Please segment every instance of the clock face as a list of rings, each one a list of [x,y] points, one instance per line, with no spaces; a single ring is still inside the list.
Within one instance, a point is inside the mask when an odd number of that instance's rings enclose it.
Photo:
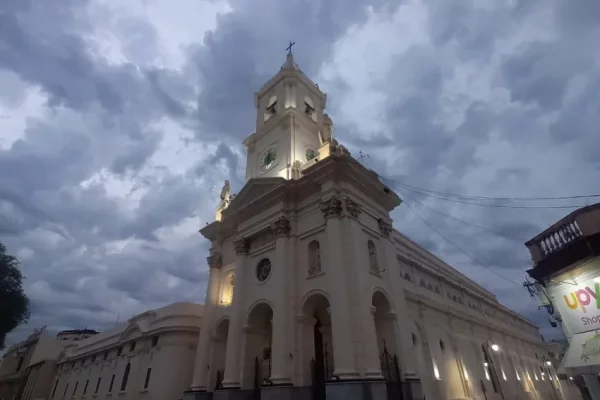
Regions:
[[[270,259],[266,258],[261,260],[257,266],[256,271],[256,276],[259,282],[264,282],[270,276],[271,268],[271,264]]]
[[[308,162],[317,156],[317,152],[315,150],[311,149],[307,149],[306,152],[306,158]]]
[[[266,170],[270,168],[275,164],[276,156],[276,151],[274,148],[270,148],[272,149],[267,150],[263,157],[262,164],[262,169]]]

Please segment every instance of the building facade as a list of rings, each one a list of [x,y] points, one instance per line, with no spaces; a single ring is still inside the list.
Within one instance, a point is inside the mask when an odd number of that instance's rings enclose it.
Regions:
[[[55,372],[55,363],[61,351],[74,340],[73,333],[83,331],[68,331],[72,334],[59,338],[50,337],[45,329],[35,331],[24,341],[11,346],[4,355],[0,367],[0,400],[31,400],[48,398]],[[90,336],[94,331],[87,331]]]
[[[551,315],[551,322],[555,325],[560,325],[570,345],[563,358],[560,372],[570,377],[582,375],[586,385],[586,390],[593,400],[600,399],[600,383],[597,378],[600,373],[600,299],[598,295],[600,291],[600,231],[600,204],[595,204],[577,210],[566,216],[526,243],[531,255],[533,268],[527,272],[534,280],[533,290]]]
[[[333,123],[325,112],[326,95],[301,72],[290,53],[280,71],[255,95],[257,130],[245,140],[248,156],[245,187],[233,198],[225,184],[216,221],[200,230],[212,244],[209,258],[210,276],[205,303],[203,327],[199,336],[193,381],[185,399],[242,399],[253,398],[372,399],[398,398],[401,391],[406,399],[564,399],[555,371],[542,360],[548,354],[534,324],[498,303],[496,297],[391,227],[390,212],[402,202],[392,190],[381,183],[376,173],[357,162],[333,137]]]
[[[191,381],[197,342],[202,320],[203,306],[195,303],[175,303],[160,309],[148,311],[134,317],[110,330],[77,342],[65,349],[59,358],[57,372],[49,399],[76,399],[163,400],[176,400],[181,398],[181,393],[189,386]]]

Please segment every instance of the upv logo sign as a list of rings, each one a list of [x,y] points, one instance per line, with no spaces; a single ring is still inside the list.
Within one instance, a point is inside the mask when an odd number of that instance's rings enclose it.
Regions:
[[[587,311],[587,307],[591,304],[595,305],[595,309],[600,309],[600,298],[598,295],[600,292],[600,283],[594,283],[594,291],[588,286],[583,289],[579,289],[574,292],[571,292],[569,296],[565,294],[563,297],[566,304],[570,309],[574,310],[580,308],[585,314]]]
[[[554,300],[554,304],[558,306],[563,322],[565,326],[571,334],[579,333],[597,329],[600,329],[600,278],[596,283],[593,278],[583,282],[574,290],[567,289],[553,296]]]

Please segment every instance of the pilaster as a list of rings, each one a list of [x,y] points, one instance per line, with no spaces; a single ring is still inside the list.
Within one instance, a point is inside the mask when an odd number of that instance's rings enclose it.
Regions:
[[[230,324],[227,342],[224,379],[223,384],[223,388],[240,388],[240,367],[242,359],[240,354],[241,344],[241,329],[244,325],[244,301],[243,286],[242,282],[245,282],[245,276],[247,268],[247,259],[249,248],[249,241],[245,238],[241,238],[235,241],[234,246],[236,254],[236,280],[238,284],[234,285],[234,290],[232,302],[232,316]]]
[[[207,259],[210,270],[209,279],[205,301],[202,330],[200,330],[196,354],[193,379],[191,389],[193,391],[207,391],[209,364],[212,360],[209,359],[209,350],[213,327],[213,321],[214,309],[218,303],[219,292],[219,288],[221,280],[221,258],[220,253],[213,253]]]
[[[290,338],[293,336],[288,332],[289,324],[289,318],[293,315],[290,308],[290,293],[289,276],[291,272],[288,264],[289,238],[291,227],[290,221],[286,218],[282,216],[273,223],[271,227],[276,236],[276,267],[272,278],[277,301],[274,302],[273,341],[272,358],[273,364],[270,378],[274,385],[291,385],[291,378],[290,357],[292,345]]]
[[[350,308],[360,315],[351,319],[356,329],[353,329],[357,360],[357,364],[361,370],[364,379],[371,379],[376,380],[383,379],[379,357],[378,342],[374,316],[376,310],[372,305],[372,294],[370,279],[365,279],[370,270],[368,260],[365,256],[367,242],[363,236],[362,230],[359,220],[362,209],[360,205],[347,196],[344,201],[345,210],[343,223],[344,227],[346,241],[343,253],[345,260],[347,280],[349,287],[348,291],[350,296]]]
[[[333,196],[321,203],[321,209],[326,220],[326,231],[328,247],[327,256],[327,267],[332,277],[330,289],[331,313],[334,359],[335,370],[333,374],[341,380],[357,379],[360,377],[356,366],[355,349],[352,342],[352,327],[349,304],[348,285],[346,279],[346,269],[343,263],[342,231],[340,218],[342,211],[342,203],[338,197]]]

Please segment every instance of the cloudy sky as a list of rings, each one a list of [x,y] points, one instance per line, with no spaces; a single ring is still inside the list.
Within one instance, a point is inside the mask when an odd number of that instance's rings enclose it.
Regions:
[[[207,274],[206,260],[208,245],[196,231],[212,220],[223,180],[230,179],[235,192],[243,185],[245,154],[241,141],[254,129],[253,93],[283,64],[288,39],[295,40],[296,62],[327,94],[336,137],[356,155],[361,151],[369,156],[363,163],[387,177],[420,188],[494,197],[575,195],[593,193],[600,179],[600,54],[600,4],[595,0],[393,0],[187,0],[0,0],[0,241],[21,260],[33,312],[30,324],[12,333],[9,343],[45,323],[53,330],[89,327],[103,329],[136,313],[179,300],[203,301]],[[490,272],[490,268],[519,284],[531,262],[522,242],[572,210],[566,209],[482,207],[443,201],[399,189],[406,203],[393,213],[396,227],[495,293],[503,303],[540,323],[546,336],[555,332],[523,288]],[[501,232],[511,240],[461,223],[439,212]],[[518,202],[525,205],[587,204],[583,201]],[[470,256],[466,256],[428,227],[415,212]]]

